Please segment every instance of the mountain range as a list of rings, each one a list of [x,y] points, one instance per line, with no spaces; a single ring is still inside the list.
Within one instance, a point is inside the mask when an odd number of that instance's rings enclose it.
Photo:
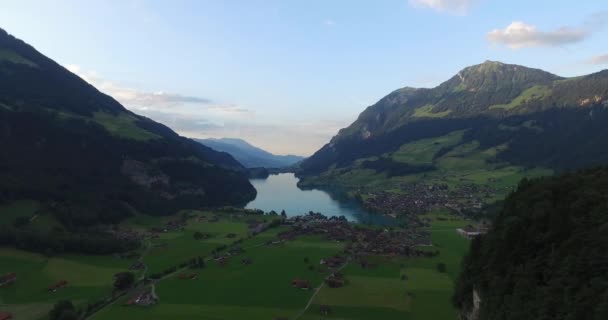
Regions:
[[[0,155],[0,202],[27,199],[42,202],[44,210],[66,229],[74,231],[85,226],[119,221],[137,212],[158,215],[174,214],[178,209],[197,208],[215,205],[242,204],[254,198],[256,191],[249,182],[245,168],[229,154],[216,151],[189,139],[180,136],[167,127],[152,120],[129,111],[113,98],[101,92],[57,63],[41,54],[29,45],[0,29],[0,147],[3,151]]]
[[[304,157],[292,155],[275,155],[262,149],[252,145],[242,139],[228,138],[223,138],[217,139],[211,138],[209,139],[194,139],[194,140],[215,150],[227,153],[231,155],[244,166],[247,168],[255,168],[259,167],[270,168],[280,168],[292,166],[304,159]]]
[[[404,88],[396,90],[363,111],[355,122],[343,129],[316,153],[302,162],[298,175],[303,178],[302,184],[339,184],[359,186],[391,177],[407,176],[446,179],[445,173],[463,171],[471,172],[486,168],[488,172],[497,172],[506,167],[519,170],[542,168],[549,172],[558,172],[593,165],[608,163],[608,143],[604,137],[608,136],[608,70],[573,78],[565,78],[538,69],[492,61],[487,61],[481,64],[465,68],[435,88]],[[464,175],[457,179],[467,179]]]

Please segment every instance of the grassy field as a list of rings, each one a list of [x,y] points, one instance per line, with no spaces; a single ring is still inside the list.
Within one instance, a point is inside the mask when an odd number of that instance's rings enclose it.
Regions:
[[[427,105],[417,108],[412,116],[415,117],[437,118],[441,118],[446,116],[450,114],[452,110],[448,110],[441,112],[433,112],[434,105],[428,104]]]
[[[552,91],[549,87],[540,85],[536,85],[528,89],[523,92],[517,97],[507,104],[503,104],[495,105],[490,106],[489,109],[503,109],[510,110],[519,106],[529,100],[536,99],[540,99],[551,94]]]
[[[16,319],[41,319],[46,315],[55,302],[64,299],[72,300],[76,305],[84,306],[88,303],[107,296],[111,293],[112,278],[115,273],[126,270],[132,262],[108,256],[70,256],[48,257],[11,248],[0,248],[0,275],[16,271],[18,279],[16,283],[0,288],[0,311],[5,311],[13,313]],[[47,291],[47,287],[61,280],[68,280],[68,286],[53,293]]]
[[[315,298],[311,307],[302,319],[377,319],[457,319],[457,313],[450,301],[456,278],[460,270],[460,261],[468,249],[468,241],[457,234],[454,229],[467,225],[467,221],[441,211],[427,216],[431,222],[432,250],[439,250],[440,254],[436,257],[409,259],[398,258],[388,259],[381,257],[376,258],[377,267],[373,269],[364,268],[352,263],[342,271],[350,282],[346,287],[335,289],[323,287]],[[328,317],[321,317],[319,313],[321,305],[328,305],[332,311]],[[446,264],[446,273],[439,272],[436,266],[440,263]]]

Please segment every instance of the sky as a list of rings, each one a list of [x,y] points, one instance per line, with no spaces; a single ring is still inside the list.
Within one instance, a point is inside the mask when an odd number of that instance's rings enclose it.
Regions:
[[[184,136],[196,138],[223,137],[241,138],[276,154],[311,155],[331,139],[339,130],[353,122],[364,109],[395,89],[403,87],[433,87],[450,78],[464,67],[492,60],[538,68],[563,76],[578,76],[608,68],[608,0],[377,0],[373,1],[355,0],[172,0],[157,1],[133,0],[64,0],[60,1],[0,0],[0,28],[25,41],[123,104],[128,109],[165,124]]]

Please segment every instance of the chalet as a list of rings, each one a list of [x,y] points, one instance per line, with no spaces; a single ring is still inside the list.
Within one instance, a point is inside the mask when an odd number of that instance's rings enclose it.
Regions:
[[[13,315],[10,313],[4,312],[0,312],[0,320],[8,320],[13,319]]]
[[[311,288],[311,287],[308,281],[302,280],[295,278],[297,279],[292,280],[291,285],[292,283],[292,287],[299,288],[297,289],[307,290]]]
[[[60,289],[66,287],[68,283],[66,280],[61,280],[56,283],[48,287],[48,291],[51,292],[55,292]]]
[[[0,287],[6,286],[15,282],[16,282],[17,278],[17,277],[16,273],[9,273],[0,277]]]

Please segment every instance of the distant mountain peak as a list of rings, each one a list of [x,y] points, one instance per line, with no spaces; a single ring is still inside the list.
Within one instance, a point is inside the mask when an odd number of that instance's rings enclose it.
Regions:
[[[439,86],[448,92],[459,92],[463,91],[474,92],[493,92],[501,89],[508,88],[526,89],[535,85],[544,85],[563,78],[551,73],[541,70],[514,64],[509,64],[498,61],[487,60],[482,63],[464,68],[450,79]]]

